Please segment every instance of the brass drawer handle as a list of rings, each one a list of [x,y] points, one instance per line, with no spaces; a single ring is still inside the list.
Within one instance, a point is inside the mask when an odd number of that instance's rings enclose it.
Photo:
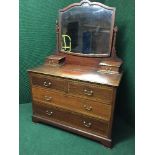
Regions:
[[[84,89],[84,94],[90,96],[94,95],[93,94],[93,91],[91,90]]]
[[[53,83],[45,81],[44,81],[43,85],[46,87],[48,87]]]
[[[85,110],[90,111],[92,110],[92,107],[90,106],[85,105],[83,106]]]
[[[47,101],[51,101],[52,97],[48,96],[44,96],[44,99]]]
[[[106,68],[106,71],[110,72],[111,70],[112,72],[112,68]]]
[[[88,128],[90,128],[92,124],[92,123],[84,121],[83,120],[83,125]]]
[[[50,116],[54,113],[51,111],[50,111],[46,110],[46,114],[49,116]]]

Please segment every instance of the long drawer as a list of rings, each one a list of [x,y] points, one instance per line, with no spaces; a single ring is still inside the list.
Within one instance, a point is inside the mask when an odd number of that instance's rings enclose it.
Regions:
[[[37,104],[37,102],[35,102],[33,106],[34,114],[39,116],[42,117],[47,118],[52,121],[58,121],[62,123],[79,129],[93,133],[104,136],[107,136],[108,134],[108,123],[106,122],[100,121],[93,119],[92,118],[77,114],[73,113],[70,112],[63,109],[57,108],[53,106],[51,106],[44,104]]]
[[[66,109],[77,112],[81,113],[94,117],[108,121],[110,120],[111,112],[111,105],[107,105],[99,102],[89,100],[76,97],[71,96],[66,94],[62,92],[52,91],[54,90],[40,88],[36,87],[33,86],[32,88],[33,100],[38,101],[46,102],[47,103],[51,105],[58,106],[59,106]]]
[[[83,98],[86,98],[92,100],[96,100],[102,102],[106,102],[107,104],[111,104],[113,96],[113,89],[112,87],[96,85],[91,84],[87,83],[79,82],[70,82],[69,85],[69,93],[73,95],[77,96],[77,95]]]
[[[68,90],[68,84],[64,79],[55,77],[42,75],[41,74],[39,75],[32,76],[32,84],[35,85],[40,86],[44,88],[48,88],[62,91],[67,92]]]

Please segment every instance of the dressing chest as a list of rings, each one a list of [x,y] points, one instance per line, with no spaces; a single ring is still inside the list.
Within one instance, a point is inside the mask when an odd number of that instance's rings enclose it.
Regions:
[[[115,13],[115,8],[106,6],[100,3],[84,0],[79,3],[74,3],[63,9],[59,10],[59,19],[56,23],[56,28],[57,48],[55,54],[48,56],[45,60],[44,64],[38,67],[28,70],[31,88],[33,112],[32,119],[35,122],[39,122],[49,124],[98,141],[107,147],[111,147],[112,141],[111,133],[112,133],[113,116],[115,107],[115,102],[117,87],[119,86],[122,75],[120,68],[123,61],[116,56],[115,44],[117,29],[114,25]]]

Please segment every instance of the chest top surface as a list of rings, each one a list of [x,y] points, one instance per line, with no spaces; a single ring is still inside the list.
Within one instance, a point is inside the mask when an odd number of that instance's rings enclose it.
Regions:
[[[76,80],[88,82],[99,84],[103,84],[111,86],[118,86],[120,82],[122,75],[123,74],[115,74],[111,73],[111,74],[104,72],[106,73],[103,73],[98,70],[97,71],[95,67],[84,66],[68,64],[62,66],[52,67],[47,65],[43,65],[39,67],[33,69],[28,71],[31,72],[38,73],[46,75],[50,75],[58,77],[66,78]]]

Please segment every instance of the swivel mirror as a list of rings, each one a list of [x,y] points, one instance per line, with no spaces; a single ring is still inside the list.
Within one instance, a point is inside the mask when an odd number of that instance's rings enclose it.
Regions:
[[[77,54],[91,56],[102,56],[106,57],[110,55],[112,42],[112,38],[114,22],[115,14],[115,8],[109,7],[108,7],[100,3],[90,2],[86,0],[84,0],[80,3],[77,3],[59,11],[59,19],[60,33],[59,35],[60,51],[73,54]]]

